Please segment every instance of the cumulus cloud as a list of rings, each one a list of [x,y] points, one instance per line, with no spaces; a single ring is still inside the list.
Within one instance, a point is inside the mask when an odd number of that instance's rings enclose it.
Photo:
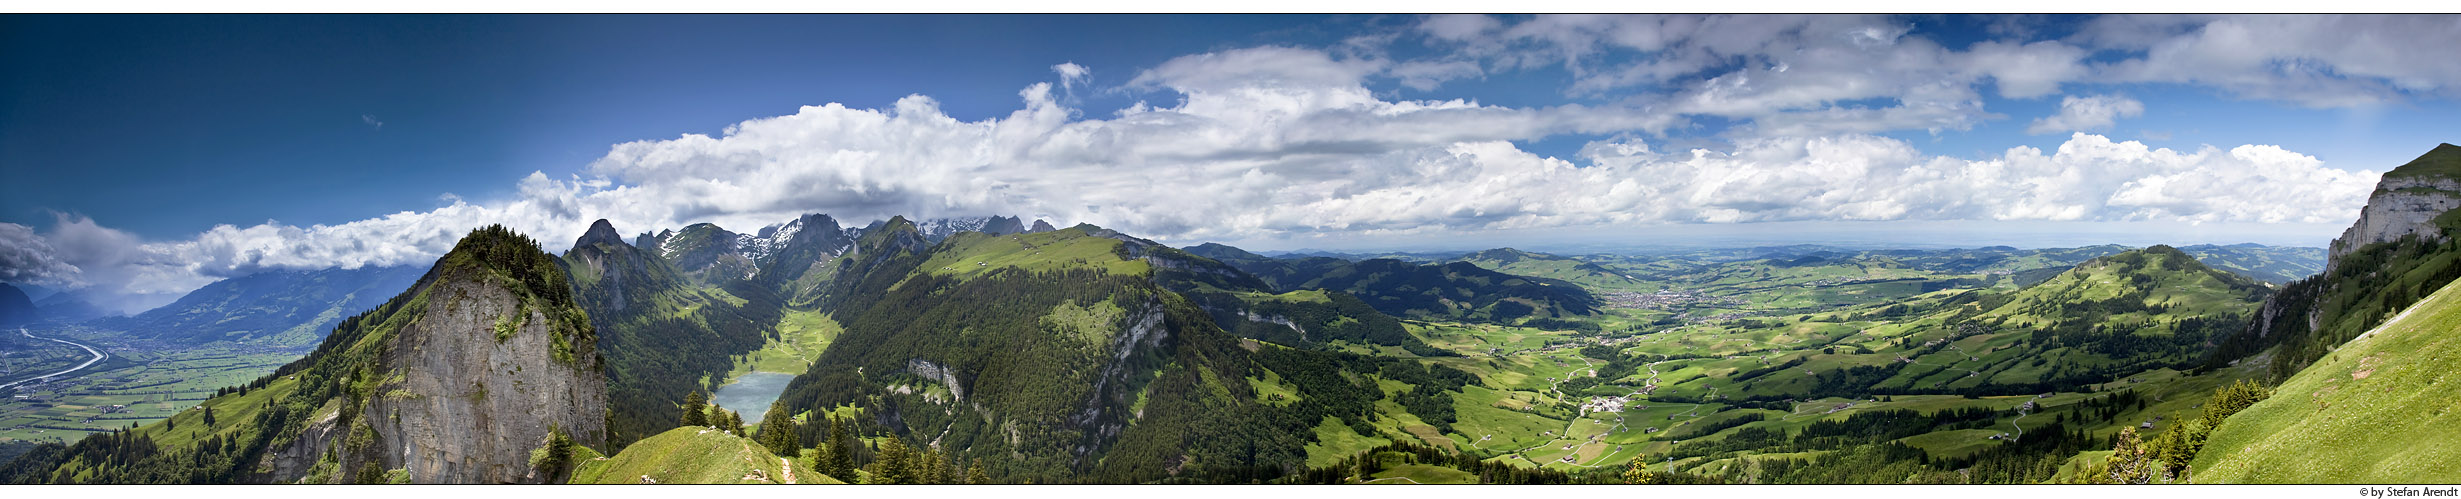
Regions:
[[[84,284],[80,277],[81,270],[75,266],[60,260],[58,251],[29,227],[12,223],[0,223],[0,282],[23,283],[50,286],[78,286]]]
[[[384,124],[373,116],[368,114],[362,114],[361,116],[363,123],[380,130]]]
[[[1619,224],[1856,220],[1997,220],[2333,223],[2355,218],[2376,174],[2333,169],[2310,157],[2263,145],[2174,151],[2077,132],[2052,152],[2023,147],[1976,159],[1935,156],[1881,132],[1963,130],[2002,117],[1983,108],[1983,92],[2032,99],[2119,66],[2083,64],[2097,47],[2161,45],[2085,35],[2066,41],[2005,40],[1945,48],[1892,18],[1823,16],[1550,16],[1515,22],[1471,16],[1429,18],[1412,28],[1449,52],[1427,60],[1397,60],[1362,51],[1268,46],[1187,55],[1135,73],[1122,88],[1161,96],[1096,120],[1064,96],[1091,74],[1073,62],[1053,66],[1057,82],[1026,85],[1013,112],[972,122],[950,117],[931,96],[913,95],[877,109],[829,103],[733,124],[720,133],[616,144],[577,175],[526,175],[504,199],[468,200],[447,195],[444,207],[334,225],[219,225],[185,241],[143,242],[79,218],[62,220],[54,234],[25,238],[0,226],[0,251],[49,244],[0,261],[29,275],[69,275],[126,293],[184,291],[218,278],[271,269],[428,263],[472,227],[499,222],[532,234],[554,252],[600,217],[629,233],[709,221],[744,231],[807,213],[827,213],[854,225],[883,217],[1013,214],[1063,223],[1085,221],[1171,242],[1317,234],[1385,234]],[[1369,89],[1370,81],[1428,89],[1452,80],[1540,66],[1571,68],[1573,93],[1626,92],[1628,96],[1543,107],[1496,106],[1472,100],[1407,100]],[[2120,96],[2071,97],[2058,115],[2035,123],[2036,133],[2090,131],[2142,112],[2142,104]],[[1719,145],[1673,150],[1649,143],[1705,115],[1736,124]],[[1514,143],[1570,135],[1603,137],[1568,159],[1531,153]]]
[[[2142,102],[2123,96],[2101,95],[2083,97],[2069,96],[2062,98],[2059,113],[2034,120],[2026,129],[2026,133],[2036,135],[2054,133],[2101,130],[2111,127],[2119,118],[2131,118],[2141,115],[2144,110]]]

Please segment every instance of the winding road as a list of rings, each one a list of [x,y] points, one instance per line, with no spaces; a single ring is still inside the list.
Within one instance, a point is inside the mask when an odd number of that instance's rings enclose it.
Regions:
[[[94,357],[83,363],[68,369],[27,379],[0,385],[0,390],[28,382],[62,375],[86,368],[106,358],[106,355],[89,346],[65,340],[34,336],[27,329],[20,327],[21,334],[29,338],[62,343],[82,348]]]

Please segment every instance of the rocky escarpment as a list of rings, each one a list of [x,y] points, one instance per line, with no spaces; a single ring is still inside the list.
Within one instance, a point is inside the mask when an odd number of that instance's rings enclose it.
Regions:
[[[2326,262],[2328,272],[2337,267],[2338,261],[2345,255],[2369,244],[2392,242],[2411,235],[2439,242],[2443,237],[2442,230],[2435,222],[2436,218],[2456,208],[2461,208],[2461,179],[2442,177],[2396,177],[2388,175],[2379,184],[2357,222],[2331,243]]]
[[[542,483],[549,479],[533,473],[528,459],[557,431],[582,445],[603,448],[607,413],[606,378],[595,331],[574,301],[564,275],[531,240],[497,226],[475,232],[437,263],[412,290],[375,311],[345,322],[306,363],[302,384],[321,384],[309,401],[322,400],[296,436],[272,449],[264,466],[269,481],[331,483],[367,480],[371,474],[388,474],[417,483]]]
[[[511,290],[481,282],[447,280],[430,291],[455,300],[442,307],[432,307],[419,324],[406,329],[384,358],[384,364],[398,367],[399,378],[378,387],[379,398],[372,400],[364,413],[383,417],[371,418],[383,469],[406,469],[415,483],[536,483],[527,461],[531,449],[539,447],[552,431],[561,430],[586,445],[599,446],[607,408],[606,381],[597,360],[594,341],[559,346],[550,311],[526,306]]]
[[[2443,143],[2422,156],[2384,173],[2358,220],[2330,245],[2323,273],[2285,285],[2259,308],[2242,331],[2220,342],[2206,362],[2207,368],[2233,363],[2273,348],[2271,368],[2275,375],[2289,376],[2349,340],[2376,326],[2457,277],[2452,262],[2458,257],[2443,245],[2461,225],[2461,157],[2461,147]]]
[[[907,370],[911,374],[940,382],[950,391],[954,400],[961,402],[965,400],[965,388],[956,375],[956,371],[937,363],[921,359],[908,359]]]

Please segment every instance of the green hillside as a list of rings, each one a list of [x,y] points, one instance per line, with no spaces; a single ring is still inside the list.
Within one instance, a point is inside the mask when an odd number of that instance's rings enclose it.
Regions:
[[[774,455],[756,441],[707,427],[680,427],[637,441],[615,456],[581,459],[569,483],[582,484],[839,484],[846,482],[794,464],[792,460]]]
[[[2384,178],[2389,179],[2439,177],[2444,178],[2461,178],[2461,147],[2448,143],[2443,143],[2426,153],[2405,164],[2385,173]]]
[[[837,266],[817,305],[844,329],[813,366],[792,382],[778,404],[786,413],[851,415],[857,433],[934,446],[963,461],[985,463],[987,475],[997,481],[1230,482],[1261,480],[1305,464],[1325,422],[1373,432],[1375,407],[1390,404],[1398,414],[1415,414],[1407,425],[1438,436],[1450,428],[1454,394],[1477,379],[1455,370],[1427,367],[1415,361],[1285,347],[1226,334],[1196,302],[1173,291],[1175,285],[1221,293],[1257,293],[1263,285],[1198,256],[1087,225],[1043,233],[1012,235],[960,234],[933,246],[902,218],[866,234]],[[1296,316],[1299,309],[1327,312],[1309,324],[1368,324],[1341,314],[1328,293],[1260,295],[1285,307],[1264,310]],[[1390,317],[1381,317],[1394,336],[1410,338]],[[796,431],[808,441],[818,436],[809,423]],[[1371,322],[1382,315],[1352,300]]]
[[[2345,344],[2277,386],[2273,396],[2225,420],[2193,463],[2193,480],[2200,483],[2441,483],[2461,476],[2461,424],[2461,378],[2452,367],[2461,364],[2461,290],[2448,285],[2374,330]]]

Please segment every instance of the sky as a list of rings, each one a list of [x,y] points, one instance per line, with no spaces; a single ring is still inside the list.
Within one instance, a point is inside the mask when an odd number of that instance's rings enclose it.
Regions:
[[[161,303],[215,280],[266,270],[430,263],[471,227],[502,222],[560,248],[601,217],[628,234],[709,222],[744,232],[818,212],[856,226],[877,218],[1006,215],[1099,225],[1174,244],[1219,241],[1253,249],[1552,249],[1850,242],[1866,246],[1943,247],[2255,242],[2319,247],[2354,220],[2378,174],[2461,134],[2455,97],[2461,97],[2461,16],[2008,16],[1848,15],[1488,16],[1467,15],[149,16],[0,15],[0,281],[124,298],[126,309]]]

